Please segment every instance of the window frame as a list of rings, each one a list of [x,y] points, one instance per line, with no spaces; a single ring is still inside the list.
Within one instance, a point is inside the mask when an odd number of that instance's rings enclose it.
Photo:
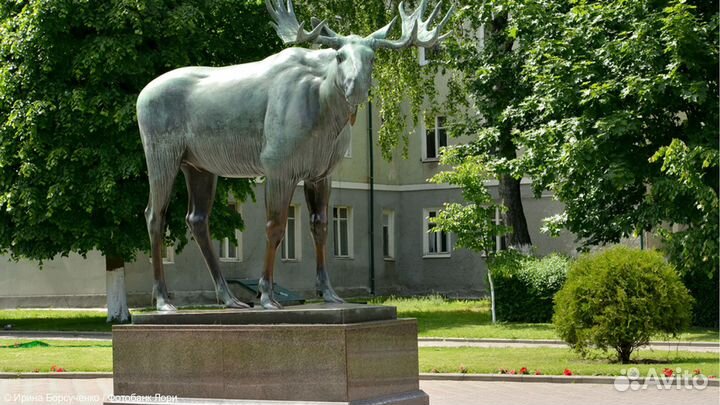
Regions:
[[[290,204],[288,212],[288,219],[286,223],[285,232],[280,248],[280,257],[282,262],[297,262],[301,261],[302,254],[301,253],[301,225],[300,214],[301,212],[299,204]],[[293,213],[294,249],[295,251],[295,257],[291,258],[287,257],[287,253],[289,245],[288,234],[290,215],[289,216],[291,209]]]
[[[429,217],[431,212],[434,212],[436,217],[442,208],[423,208],[423,258],[450,258],[452,254],[452,241],[451,234],[448,232],[435,233],[430,231],[430,224]],[[441,238],[443,233],[445,234],[447,248],[447,252],[430,252],[429,239],[429,235],[433,235],[437,238]],[[436,238],[436,244],[440,242],[440,240]]]
[[[347,205],[338,205],[332,207],[333,241],[333,256],[337,259],[354,259],[354,240],[353,236],[354,232],[353,219],[353,211],[351,206]],[[343,219],[338,216],[340,209],[346,209],[347,214],[345,220],[347,224],[346,228],[348,233],[347,238],[347,255],[340,255],[342,246],[338,246],[337,242],[341,241],[340,234],[340,223]]]
[[[424,47],[419,46],[417,47],[418,53],[418,62],[419,66],[427,66],[430,62],[430,61],[426,56],[426,51]]]
[[[175,253],[174,244],[169,246],[165,244],[163,239],[163,244],[161,252],[163,253],[162,261],[163,265],[175,265]],[[152,264],[152,253],[151,251],[148,260]],[[169,235],[169,230],[167,230],[166,235]]]
[[[224,262],[243,262],[242,237],[242,233],[239,229],[235,229],[235,236],[237,241],[237,245],[235,245],[235,257],[229,257],[229,255],[225,255],[225,253],[229,253],[230,242],[229,238],[224,238],[221,240],[213,240],[216,242],[220,242],[221,246],[217,253],[219,261]],[[237,213],[241,213],[241,205],[236,202],[229,202],[228,205],[233,205]]]
[[[382,213],[383,245],[383,256],[384,260],[389,261],[394,261],[396,257],[395,244],[395,211],[391,209],[383,209]],[[388,256],[385,255],[385,229],[386,225],[388,229]],[[386,215],[388,219],[388,225],[385,224],[385,219]]]
[[[418,55],[418,65],[422,67],[429,65],[436,58],[429,57],[428,53],[432,54],[435,53],[437,58],[437,53],[440,49],[438,43],[432,47],[427,48],[420,46],[417,47]]]
[[[501,251],[507,250],[507,248],[504,244],[503,236],[496,234],[495,237],[495,246],[491,253],[497,253]],[[501,211],[499,207],[496,207],[494,216],[492,220],[493,224],[498,225],[504,225],[504,220],[501,214]],[[481,256],[484,257],[489,257],[488,251],[482,251]]]
[[[428,132],[423,119],[422,142],[422,162],[435,162],[439,161],[440,149],[440,132],[444,130],[445,136],[445,146],[448,146],[447,125],[447,116],[443,115],[436,115],[434,118],[434,126],[432,129],[434,137],[434,143],[435,157],[428,157],[428,144],[427,140]],[[443,126],[439,125],[441,118],[443,121]]]
[[[163,244],[163,250],[165,253],[165,255],[163,255],[162,260],[163,264],[175,264],[175,251],[174,246],[167,246]]]

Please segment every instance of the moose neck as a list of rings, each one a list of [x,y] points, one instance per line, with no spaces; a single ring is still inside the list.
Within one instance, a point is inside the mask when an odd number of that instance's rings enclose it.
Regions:
[[[321,86],[321,96],[323,107],[329,114],[332,118],[332,123],[334,128],[338,133],[346,126],[348,122],[357,110],[357,106],[349,104],[345,96],[345,92],[338,74],[337,64],[334,60],[328,64],[327,71],[323,82]]]

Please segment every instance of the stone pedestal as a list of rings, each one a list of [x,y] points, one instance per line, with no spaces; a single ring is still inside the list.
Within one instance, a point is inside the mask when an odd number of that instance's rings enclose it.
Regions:
[[[281,404],[377,404],[428,405],[428,397],[418,386],[417,325],[415,319],[396,319],[395,308],[352,304],[324,305],[305,305],[277,311],[255,310],[235,310],[182,312],[171,314],[151,313],[133,316],[135,324],[113,326],[114,397],[105,404],[155,403],[150,400],[157,395],[179,397],[174,403]]]

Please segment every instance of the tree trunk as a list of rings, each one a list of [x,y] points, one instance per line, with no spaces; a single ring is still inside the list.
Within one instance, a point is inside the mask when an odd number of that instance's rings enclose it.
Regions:
[[[127,297],[124,276],[124,259],[116,257],[106,257],[106,288],[107,310],[107,322],[118,323],[126,323],[130,322],[130,315],[127,303]]]
[[[507,247],[512,247],[526,254],[529,254],[532,243],[529,233],[521,196],[521,188],[520,179],[515,178],[508,173],[501,173],[499,177],[499,195],[503,204],[507,209],[503,215],[504,225],[512,228],[510,233],[504,236]],[[513,143],[510,128],[501,132],[500,136],[499,155],[508,160],[516,159],[516,145]]]
[[[503,204],[507,209],[503,215],[504,225],[512,228],[511,233],[504,235],[505,247],[512,247],[528,255],[532,244],[521,198],[520,180],[513,177],[508,173],[499,173],[499,194]],[[501,55],[513,52],[514,37],[506,36],[505,32],[509,22],[509,16],[507,12],[502,12],[495,15],[488,28],[488,35],[496,38],[501,37],[503,42],[498,51]],[[513,160],[517,158],[516,152],[517,148],[512,139],[512,123],[498,123],[500,127],[500,137],[497,152],[499,156],[508,160]],[[499,93],[498,98],[503,100],[503,94],[509,90],[499,83],[494,90]]]
[[[503,215],[504,225],[511,227],[512,229],[510,233],[504,236],[508,247],[512,247],[526,254],[529,254],[532,243],[529,233],[521,197],[520,181],[507,174],[502,174],[499,179],[499,194],[502,200],[502,204],[507,208]]]
[[[495,295],[494,286],[490,269],[488,265],[488,269],[487,272],[490,290],[491,298],[491,318],[492,324],[496,324],[496,316]]]
[[[626,364],[630,363],[630,358],[634,348],[635,347],[631,344],[621,344],[617,347],[618,357],[619,359],[622,364]]]

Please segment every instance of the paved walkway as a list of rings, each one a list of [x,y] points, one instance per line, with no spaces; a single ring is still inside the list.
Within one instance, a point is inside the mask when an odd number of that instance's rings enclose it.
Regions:
[[[651,385],[647,390],[617,392],[611,384],[565,384],[501,382],[449,381],[421,381],[420,386],[431,398],[430,405],[521,405],[525,404],[540,405],[568,405],[572,404],[615,405],[651,404],[656,405],[673,404],[718,405],[720,396],[720,389],[716,387],[709,387],[701,391],[674,388],[661,391]],[[112,393],[112,378],[100,379],[10,379],[0,380],[0,403],[4,405],[98,405]]]

